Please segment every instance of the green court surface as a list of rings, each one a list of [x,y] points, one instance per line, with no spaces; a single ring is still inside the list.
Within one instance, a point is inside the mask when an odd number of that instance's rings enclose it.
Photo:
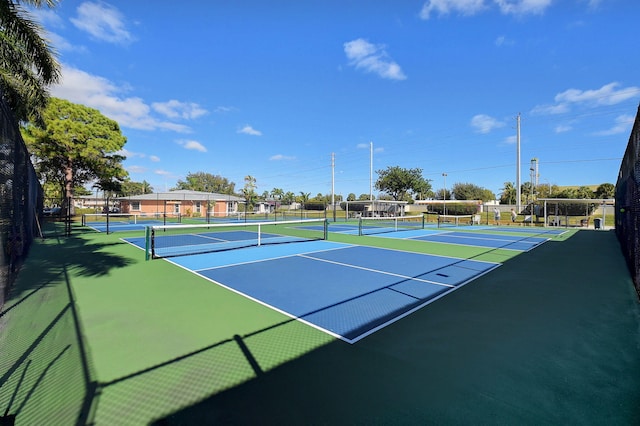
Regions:
[[[613,231],[574,230],[553,239],[527,253],[368,236],[331,234],[329,240],[501,263],[500,268],[351,345],[162,260],[145,261],[142,251],[119,240],[128,233],[104,234],[78,230],[69,238],[52,236],[35,244],[0,317],[0,417],[19,425],[94,425],[309,424],[640,424],[640,304]]]

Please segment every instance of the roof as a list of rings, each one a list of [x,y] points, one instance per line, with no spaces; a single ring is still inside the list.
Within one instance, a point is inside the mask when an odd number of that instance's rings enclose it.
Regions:
[[[173,201],[228,201],[245,202],[244,198],[233,195],[187,190],[174,190],[176,191],[163,192],[122,197],[118,197],[117,199],[123,201],[139,201],[150,200]]]
[[[615,205],[615,199],[581,199],[559,198],[538,198],[537,201],[542,201],[552,203],[562,203],[585,204],[596,204]]]

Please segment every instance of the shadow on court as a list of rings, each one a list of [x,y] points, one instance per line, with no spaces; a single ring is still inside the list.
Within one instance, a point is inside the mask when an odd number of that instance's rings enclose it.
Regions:
[[[82,238],[74,237],[59,239],[54,229],[50,229],[48,239],[32,246],[28,263],[23,266],[18,279],[0,315],[0,346],[2,350],[0,358],[0,424],[87,424],[94,395],[95,383],[92,378],[92,368],[82,336],[80,322],[69,278],[70,270],[77,276],[95,277],[107,275],[112,268],[123,268],[131,262],[125,258],[104,253],[105,244],[87,244]]]
[[[47,242],[35,245],[14,297],[0,317],[9,332],[0,334],[0,347],[5,351],[0,359],[0,416],[16,415],[16,424],[142,424],[175,425],[212,424],[568,424],[640,424],[640,306],[613,232],[581,231],[562,242],[550,241],[528,253],[505,261],[503,266],[424,308],[350,346],[298,321],[284,318],[265,328],[214,339],[199,348],[97,383],[90,355],[83,343],[81,326],[67,275],[108,279],[115,270],[134,262],[105,251],[110,243],[89,243],[75,236],[51,248]],[[161,275],[167,265],[150,263],[136,272],[159,269]],[[196,281],[182,283],[190,291],[197,291]],[[220,322],[228,319],[223,312],[214,312]]]
[[[458,424],[488,423],[495,424],[638,424],[640,420],[640,334],[640,308],[631,280],[613,232],[579,232],[562,243],[551,241],[525,256],[519,256],[506,262],[503,267],[400,321],[353,345],[333,342],[265,373],[255,374],[255,378],[176,412],[158,418],[154,424],[324,424],[416,424],[435,423]],[[246,351],[252,351],[251,339],[245,339]],[[260,365],[261,357],[255,357],[254,364]]]

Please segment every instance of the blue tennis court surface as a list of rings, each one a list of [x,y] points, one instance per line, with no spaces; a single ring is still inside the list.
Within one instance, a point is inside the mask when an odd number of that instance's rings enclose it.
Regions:
[[[499,266],[500,264],[370,247],[349,245],[324,241],[317,241],[277,246],[268,246],[174,258],[170,261],[234,291],[348,342],[353,343],[383,327],[413,312]]]
[[[111,232],[140,231],[144,231],[146,227],[151,226],[165,225],[166,226],[177,225],[177,222],[163,222],[161,218],[160,220],[146,220],[142,223],[130,223],[132,222],[114,220],[109,222],[108,231]],[[107,232],[107,223],[102,221],[100,222],[90,222],[84,225],[98,232]]]
[[[472,246],[522,251],[528,251],[545,242],[548,238],[526,236],[528,237],[487,233],[480,233],[458,232],[454,231],[452,232],[431,233],[427,235],[412,237],[411,239],[434,242]]]
[[[440,243],[509,250],[522,251],[529,251],[549,240],[549,236],[561,234],[566,231],[552,230],[549,232],[540,232],[529,230],[529,234],[534,233],[541,236],[510,234],[497,234],[489,231],[499,230],[495,228],[474,228],[480,230],[475,232],[457,231],[446,231],[435,229],[413,230],[384,233],[375,236],[379,237],[408,239]],[[508,227],[507,231],[512,231]],[[500,228],[499,231],[504,232]]]

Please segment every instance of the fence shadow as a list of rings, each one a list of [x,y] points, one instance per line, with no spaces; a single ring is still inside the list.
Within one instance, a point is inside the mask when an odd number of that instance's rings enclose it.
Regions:
[[[55,236],[40,241],[32,246],[28,261],[23,266],[0,316],[0,346],[3,350],[0,359],[0,420],[10,423],[18,419],[24,424],[88,424],[96,387],[91,361],[86,348],[69,277],[70,270],[74,275],[91,277],[107,275],[113,268],[126,267],[132,260],[103,251],[110,243],[89,243],[80,236],[62,238]]]

